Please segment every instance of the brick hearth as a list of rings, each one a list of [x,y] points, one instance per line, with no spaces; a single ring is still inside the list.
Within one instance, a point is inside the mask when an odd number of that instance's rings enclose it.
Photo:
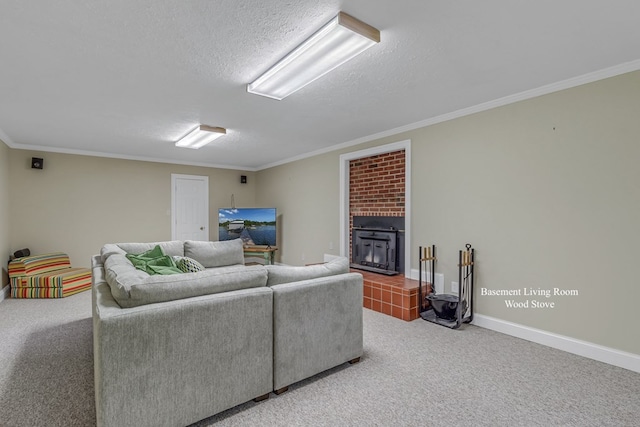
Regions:
[[[418,281],[406,278],[402,275],[389,276],[358,270],[352,270],[353,272],[362,273],[364,280],[364,291],[363,306],[366,308],[389,315],[406,321],[410,321],[418,318]]]

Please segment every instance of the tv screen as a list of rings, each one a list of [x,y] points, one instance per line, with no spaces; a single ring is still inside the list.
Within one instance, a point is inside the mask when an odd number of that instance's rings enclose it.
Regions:
[[[241,238],[245,245],[253,246],[255,245],[276,246],[276,208],[221,208],[219,211],[219,241]]]

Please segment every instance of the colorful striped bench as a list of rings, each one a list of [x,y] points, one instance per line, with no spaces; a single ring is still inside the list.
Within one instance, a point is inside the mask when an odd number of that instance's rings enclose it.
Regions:
[[[11,261],[8,267],[8,272],[10,280],[12,298],[61,298],[90,289],[91,285],[91,271],[86,268],[72,268],[67,253],[56,252],[19,258]]]

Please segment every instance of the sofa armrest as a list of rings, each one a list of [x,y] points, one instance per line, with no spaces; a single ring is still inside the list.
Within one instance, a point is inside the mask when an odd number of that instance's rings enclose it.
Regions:
[[[338,275],[272,286],[274,301],[274,390],[278,390],[291,384],[361,356],[363,351],[363,326],[362,315],[363,293],[363,276],[357,273],[347,273]]]
[[[254,288],[124,309],[120,308],[112,296],[108,284],[99,280],[94,283],[94,311],[93,315],[94,337],[94,368],[97,418],[98,426],[130,426],[186,425],[270,392],[272,388],[272,291],[268,288]]]

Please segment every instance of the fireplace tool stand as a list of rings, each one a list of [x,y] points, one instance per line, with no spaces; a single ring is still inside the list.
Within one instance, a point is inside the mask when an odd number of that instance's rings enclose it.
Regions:
[[[419,315],[424,318],[423,314],[432,309],[427,297],[427,296],[435,290],[434,284],[435,264],[437,260],[436,255],[436,250],[435,245],[425,247],[419,246],[419,272],[418,307]]]
[[[435,256],[435,246],[431,246],[434,250],[424,253],[420,246],[419,273],[419,295],[420,301],[419,308],[422,319],[457,330],[463,323],[470,323],[473,319],[473,314],[474,250],[469,243],[465,245],[466,250],[459,251],[459,260],[458,267],[459,277],[457,294],[437,294],[433,286],[425,298],[422,293],[423,268],[430,271],[430,276],[433,284]],[[425,286],[427,290],[429,285],[425,282]],[[426,304],[427,308],[423,310]]]

